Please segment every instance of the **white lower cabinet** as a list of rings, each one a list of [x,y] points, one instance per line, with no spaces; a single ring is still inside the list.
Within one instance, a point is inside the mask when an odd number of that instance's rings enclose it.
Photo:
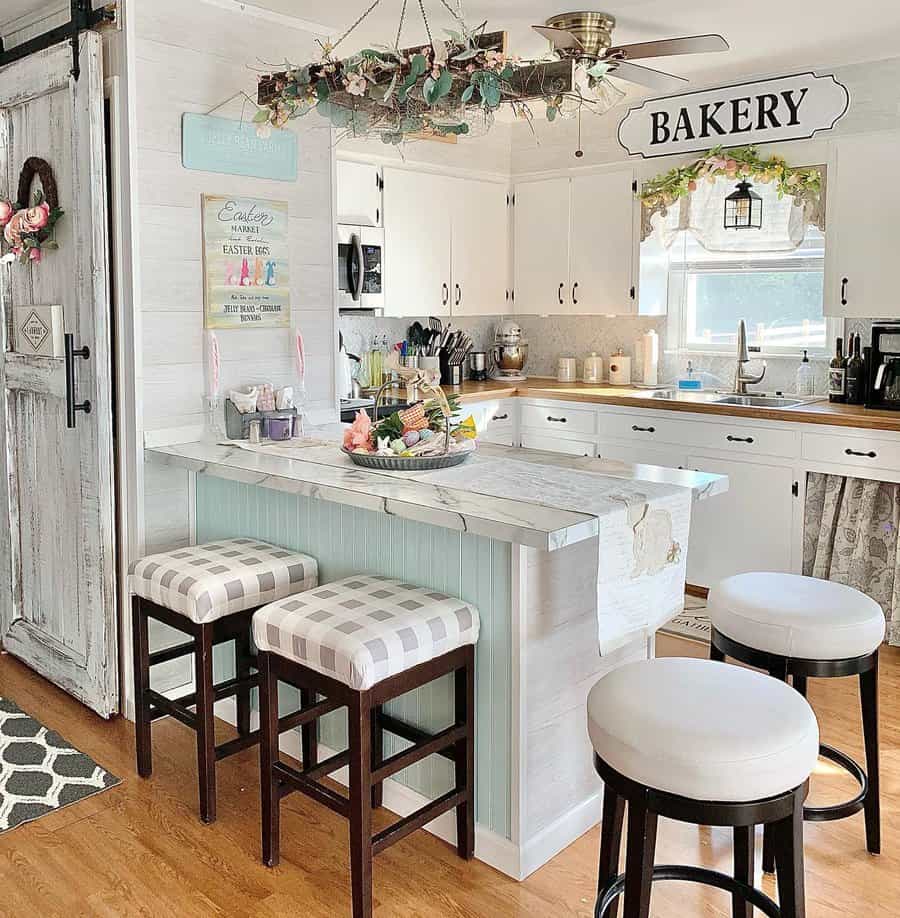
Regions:
[[[550,434],[523,429],[521,436],[521,444],[524,448],[554,452],[571,455],[592,457],[596,456],[596,443],[592,441],[556,437]]]
[[[686,449],[677,446],[641,444],[625,441],[601,441],[598,447],[597,454],[599,458],[606,460],[617,461],[629,464],[647,464],[670,468],[684,468],[686,461]]]
[[[695,503],[692,513],[687,579],[690,584],[709,587],[726,577],[746,571],[774,571],[791,572],[793,568],[793,515],[796,499],[793,493],[794,475],[791,467],[700,456],[688,456],[687,468],[729,476],[729,491],[710,500]]]

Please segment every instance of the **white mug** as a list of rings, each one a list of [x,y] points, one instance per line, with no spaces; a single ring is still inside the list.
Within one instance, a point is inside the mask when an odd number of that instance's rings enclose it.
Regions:
[[[564,383],[575,382],[577,378],[577,365],[576,358],[572,357],[560,357],[558,363],[557,380]]]

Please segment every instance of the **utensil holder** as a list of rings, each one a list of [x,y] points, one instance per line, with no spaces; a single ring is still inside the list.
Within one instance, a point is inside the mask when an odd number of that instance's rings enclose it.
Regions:
[[[249,439],[249,434],[251,422],[260,421],[261,435],[264,439],[268,437],[268,422],[270,418],[293,418],[298,413],[296,408],[241,414],[229,398],[225,402],[225,422],[227,438],[232,440]]]

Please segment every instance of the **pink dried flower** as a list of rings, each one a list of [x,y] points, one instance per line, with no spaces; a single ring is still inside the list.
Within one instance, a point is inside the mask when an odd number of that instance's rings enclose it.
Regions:
[[[14,205],[11,202],[0,200],[0,227],[4,227],[14,215],[15,211]]]

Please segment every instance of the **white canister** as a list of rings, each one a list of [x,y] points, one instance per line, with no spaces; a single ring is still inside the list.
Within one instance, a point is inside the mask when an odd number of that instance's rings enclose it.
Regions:
[[[618,352],[610,357],[609,370],[609,380],[611,385],[616,386],[626,386],[630,385],[632,380],[631,371],[631,357],[624,354],[620,348]]]
[[[557,380],[562,383],[571,383],[577,381],[577,363],[576,358],[567,356],[558,358],[558,363]]]
[[[643,370],[643,382],[645,386],[657,386],[659,374],[659,336],[655,330],[651,330],[643,335],[642,342]]]
[[[602,382],[603,372],[603,361],[602,357],[593,352],[584,360],[583,369],[583,382],[595,384]]]

